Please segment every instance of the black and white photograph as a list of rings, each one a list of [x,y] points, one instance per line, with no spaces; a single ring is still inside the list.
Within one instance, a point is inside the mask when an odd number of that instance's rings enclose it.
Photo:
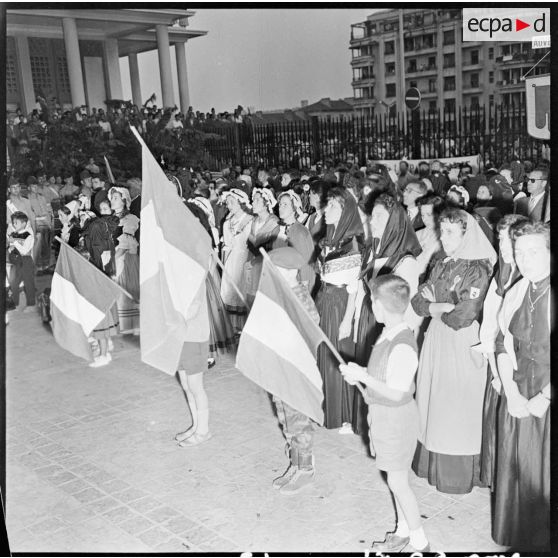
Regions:
[[[196,4],[116,3],[7,3],[0,7],[1,55],[5,84],[5,143],[1,189],[6,213],[0,409],[0,491],[9,552],[19,554],[224,554],[241,556],[339,553],[365,556],[432,553],[549,554],[558,551],[551,522],[550,379],[551,288],[550,199],[551,10],[549,5],[393,4]]]

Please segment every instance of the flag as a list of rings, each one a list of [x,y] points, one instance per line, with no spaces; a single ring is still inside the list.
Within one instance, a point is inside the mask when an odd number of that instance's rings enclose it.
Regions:
[[[121,291],[113,281],[77,252],[65,244],[61,244],[60,251],[52,280],[50,298],[50,310],[52,318],[52,328],[55,339],[60,346],[75,355],[91,361],[92,356],[88,339],[92,331],[103,319],[110,308],[115,302]]]
[[[105,154],[104,158],[106,169],[107,175],[111,183],[115,184],[116,182],[113,174],[108,160]]]
[[[236,361],[236,366],[245,376],[295,409],[308,416],[323,425],[323,389],[321,376],[316,363],[318,345],[324,340],[325,335],[319,327],[312,319],[289,286],[269,260],[264,258],[261,277],[255,300],[240,338]]]
[[[142,361],[171,375],[176,372],[182,348],[184,342],[209,343],[209,321],[205,282],[212,252],[211,240],[207,232],[178,196],[175,186],[171,184],[135,128],[131,127],[142,147],[142,205],[140,219],[140,338]]]

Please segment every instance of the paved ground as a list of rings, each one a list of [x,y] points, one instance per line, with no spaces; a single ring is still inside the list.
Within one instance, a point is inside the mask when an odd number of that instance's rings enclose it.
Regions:
[[[137,338],[117,338],[112,364],[93,370],[58,346],[36,313],[11,313],[7,334],[7,426],[7,529],[12,552],[79,552],[320,551],[361,552],[393,526],[394,515],[388,489],[360,437],[320,429],[316,434],[316,479],[313,487],[288,498],[271,489],[271,481],[287,467],[284,443],[267,394],[235,371],[232,359],[223,360],[206,375],[214,439],[196,448],[181,449],[173,440],[175,433],[189,426],[189,413],[177,380],[140,362]],[[452,497],[437,492],[421,479],[413,479],[433,551],[501,551],[490,539],[490,504],[488,491],[476,489],[469,495]]]

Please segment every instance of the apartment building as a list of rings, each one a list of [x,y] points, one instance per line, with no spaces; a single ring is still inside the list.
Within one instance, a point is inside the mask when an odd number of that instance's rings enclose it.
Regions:
[[[353,87],[356,111],[360,114],[397,113],[405,110],[404,97],[409,87],[417,87],[422,94],[421,110],[468,108],[498,103],[518,104],[525,99],[525,85],[521,79],[550,49],[531,49],[531,43],[475,42],[462,42],[462,11],[453,9],[392,9],[371,14],[366,21],[351,25],[350,49],[352,54]],[[550,56],[547,56],[529,75],[541,74],[550,72]]]

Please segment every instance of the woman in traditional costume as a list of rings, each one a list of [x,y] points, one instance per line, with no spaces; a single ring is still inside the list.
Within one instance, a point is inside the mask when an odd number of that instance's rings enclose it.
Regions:
[[[272,212],[277,203],[272,190],[268,188],[254,188],[252,192],[252,210],[255,216],[252,222],[250,233],[248,239],[248,246],[250,253],[244,267],[244,287],[247,297],[247,301],[251,306],[255,297],[258,286],[261,273],[263,257],[259,251],[259,247],[269,251],[279,232],[278,218]]]
[[[503,389],[498,417],[492,537],[498,544],[512,547],[514,551],[548,552],[550,548],[550,413],[549,408],[551,396],[550,375],[550,267],[549,226],[541,223],[524,222],[513,226],[512,237],[516,266],[523,277],[506,293],[499,316],[500,333],[496,342],[497,366]]]
[[[131,299],[122,292],[117,301],[120,333],[131,333],[139,336],[139,298],[140,294],[139,275],[139,266],[138,243],[134,235],[139,227],[139,219],[129,211],[131,200],[129,191],[122,187],[112,187],[107,194],[112,208],[119,221],[118,226],[114,232],[115,254],[115,280],[120,285],[134,298]]]
[[[364,233],[356,202],[351,194],[341,187],[332,187],[328,193],[328,203],[325,210],[326,235],[321,242],[320,269],[321,285],[316,297],[316,306],[320,315],[320,327],[346,361],[355,361],[356,346],[351,337],[353,312],[361,264],[361,245]],[[322,376],[324,392],[324,426],[330,429],[342,427],[341,433],[351,433],[353,424],[358,422],[354,407],[356,389],[344,381],[339,369],[339,363],[328,347],[322,344],[318,349],[318,366]]]
[[[243,190],[233,188],[223,193],[226,198],[226,203],[229,213],[223,225],[223,240],[222,255],[224,270],[221,285],[221,297],[229,314],[236,333],[240,333],[244,325],[247,313],[246,298],[246,293],[242,292],[243,284],[244,266],[249,257],[249,253],[247,241],[250,234],[253,217],[249,212],[250,204],[248,196]]]
[[[510,234],[514,224],[528,221],[527,217],[510,213],[500,220],[497,226],[499,243],[499,254],[498,267],[489,287],[483,306],[483,317],[479,332],[480,344],[473,348],[484,355],[488,360],[487,382],[483,410],[483,427],[481,461],[481,481],[483,485],[493,487],[495,462],[497,417],[500,402],[501,384],[498,372],[495,355],[495,345],[499,330],[497,317],[500,311],[505,293],[521,278],[515,262]]]
[[[451,208],[443,211],[440,220],[440,238],[446,257],[437,261],[427,281],[421,284],[418,292],[412,299],[413,308],[418,315],[432,318],[426,333],[419,364],[416,395],[420,419],[419,443],[413,466],[417,475],[424,477],[441,492],[459,494],[469,493],[475,485],[480,485],[480,457],[482,430],[483,401],[486,382],[486,362],[482,355],[470,349],[479,342],[479,317],[497,255],[474,218],[461,209]]]
[[[299,195],[292,190],[287,190],[278,196],[279,217],[280,217],[278,237],[273,241],[272,248],[274,249],[289,246],[295,248],[301,255],[307,263],[300,270],[299,276],[301,281],[308,283],[309,292],[312,292],[315,282],[316,275],[314,267],[311,262],[314,251],[314,244],[310,232],[303,224],[298,221],[299,216],[302,215],[302,202]]]

